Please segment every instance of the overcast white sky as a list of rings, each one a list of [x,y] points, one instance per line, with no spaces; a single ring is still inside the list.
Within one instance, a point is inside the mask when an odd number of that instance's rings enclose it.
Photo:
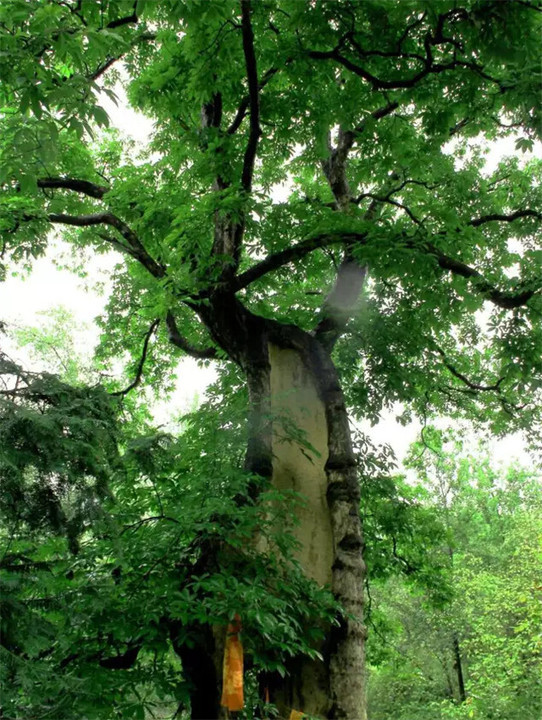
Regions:
[[[43,322],[41,312],[60,306],[68,308],[75,318],[78,328],[76,341],[90,352],[99,337],[95,319],[102,311],[107,300],[108,276],[116,260],[114,255],[91,257],[85,265],[87,279],[81,279],[68,270],[59,268],[54,262],[65,250],[61,242],[54,242],[47,257],[36,261],[29,277],[8,275],[6,282],[0,284],[0,319],[11,325],[39,327]],[[159,423],[167,423],[169,417],[190,409],[196,396],[202,397],[206,387],[214,376],[214,370],[199,368],[195,360],[187,358],[181,362],[178,373],[179,380],[177,389],[170,401],[156,408],[156,418]],[[106,96],[103,103],[109,114],[113,125],[140,143],[145,143],[152,129],[152,123],[142,115],[127,107],[122,91],[118,89],[119,105],[115,106]],[[397,424],[390,412],[375,429],[367,425],[362,428],[365,432],[369,432],[376,442],[390,444],[401,459],[411,442],[415,440],[420,427],[416,424],[406,428]],[[492,443],[491,454],[497,462],[507,463],[515,459],[528,463],[521,440],[517,437]],[[508,138],[488,158],[488,170],[494,169],[501,156],[514,153],[514,138]],[[6,345],[4,338],[2,347],[12,354],[24,358],[24,353]],[[102,294],[97,290],[100,283],[106,288]]]

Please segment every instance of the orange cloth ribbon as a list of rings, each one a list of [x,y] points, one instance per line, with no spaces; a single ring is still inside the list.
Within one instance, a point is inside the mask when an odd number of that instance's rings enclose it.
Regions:
[[[243,688],[243,649],[239,634],[241,630],[241,621],[240,616],[236,614],[233,622],[228,625],[225,646],[223,668],[223,688],[221,701],[221,705],[227,708],[231,711],[238,711],[242,709],[244,705]]]
[[[300,720],[305,717],[306,717],[304,712],[295,710],[292,709],[289,720]]]

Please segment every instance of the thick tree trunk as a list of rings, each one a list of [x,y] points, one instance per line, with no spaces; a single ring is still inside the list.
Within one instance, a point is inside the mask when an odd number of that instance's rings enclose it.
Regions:
[[[317,341],[312,341],[309,354],[304,359],[310,368],[324,404],[328,436],[328,456],[325,467],[327,479],[327,503],[333,538],[332,551],[332,592],[345,611],[339,627],[331,629],[329,640],[328,659],[329,689],[331,706],[328,712],[329,718],[348,718],[352,720],[366,720],[364,651],[365,631],[363,623],[363,583],[365,568],[362,557],[362,534],[359,508],[360,496],[356,465],[352,449],[349,422],[337,374],[329,355]]]
[[[327,501],[327,478],[325,468],[328,456],[328,437],[325,408],[312,375],[295,350],[282,348],[269,344],[270,372],[271,414],[273,420],[272,446],[273,458],[272,484],[281,491],[293,491],[301,497],[296,513],[299,524],[294,528],[294,534],[300,545],[297,557],[306,574],[321,585],[332,584],[333,537]],[[281,716],[288,717],[290,709],[302,710],[315,717],[326,717],[330,708],[328,671],[322,661],[303,659],[290,668],[291,675],[273,695]]]
[[[318,340],[295,326],[285,325],[253,315],[232,296],[223,294],[211,299],[210,307],[201,309],[200,314],[216,340],[242,368],[247,378],[250,404],[250,428],[246,464],[248,469],[268,479],[280,489],[291,489],[300,495],[304,503],[298,510],[298,525],[294,531],[300,543],[299,561],[306,574],[321,585],[330,584],[333,594],[344,610],[339,626],[329,628],[323,649],[324,662],[301,660],[292,665],[290,678],[279,682],[273,694],[283,716],[289,717],[292,708],[319,717],[365,720],[364,671],[363,580],[362,540],[359,507],[359,487],[344,399],[329,352]]]
[[[272,483],[281,490],[293,490],[301,496],[303,503],[297,512],[298,525],[293,532],[300,543],[298,558],[306,574],[321,585],[330,584],[334,595],[346,612],[339,626],[329,630],[324,650],[324,662],[302,661],[296,667],[289,682],[285,682],[275,700],[286,717],[293,708],[318,717],[361,719],[366,718],[364,690],[364,628],[362,623],[364,567],[361,554],[362,542],[359,512],[359,490],[346,410],[335,370],[329,355],[318,342],[296,328],[286,328],[268,324],[272,436]]]
[[[325,407],[319,394],[317,384],[297,351],[269,344],[271,411],[273,422],[272,450],[273,454],[273,485],[279,489],[294,491],[301,496],[302,502],[297,512],[299,526],[295,528],[294,533],[301,546],[298,554],[298,558],[307,575],[323,585],[332,583],[333,537],[327,501],[327,485],[326,464],[328,457],[328,434]]]

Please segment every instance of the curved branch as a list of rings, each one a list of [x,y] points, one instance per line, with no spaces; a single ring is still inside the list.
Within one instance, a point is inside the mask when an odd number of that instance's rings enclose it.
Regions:
[[[542,221],[542,213],[531,209],[521,209],[523,210],[518,210],[508,215],[496,213],[490,214],[473,219],[469,221],[468,225],[476,227],[486,223],[495,221],[512,222],[519,218],[528,217],[533,217]]]
[[[382,90],[405,89],[414,87],[427,76],[440,73],[458,68],[468,69],[490,82],[497,84],[502,93],[508,88],[497,78],[493,77],[484,71],[483,67],[474,61],[457,59],[457,52],[462,50],[461,45],[451,37],[446,37],[443,33],[445,21],[453,18],[464,19],[467,15],[465,9],[457,8],[438,16],[437,24],[432,34],[429,30],[423,40],[425,56],[417,54],[403,52],[400,43],[396,52],[387,52],[380,50],[366,50],[354,41],[351,32],[343,35],[336,47],[328,51],[308,50],[308,56],[317,60],[333,60],[371,84],[373,90]],[[415,59],[422,63],[421,69],[410,77],[406,78],[384,79],[375,75],[364,67],[353,62],[341,52],[346,44],[349,40],[352,51],[362,58],[367,58],[373,55],[383,57]],[[444,44],[452,45],[454,49],[453,59],[445,63],[434,62],[433,47]]]
[[[140,384],[142,378],[144,365],[147,357],[150,340],[156,329],[160,321],[159,319],[155,319],[145,335],[142,352],[141,356],[139,360],[134,380],[124,389],[110,393],[112,396],[123,397]]]
[[[536,290],[522,290],[513,293],[501,291],[493,286],[480,272],[463,262],[447,255],[442,252],[432,244],[426,242],[420,243],[411,238],[404,241],[403,247],[430,255],[435,258],[440,268],[472,281],[476,291],[483,295],[496,305],[504,309],[513,309],[525,305],[535,294]],[[327,234],[310,238],[275,254],[269,256],[235,278],[232,284],[232,290],[236,292],[248,286],[256,280],[277,269],[297,259],[301,259],[315,250],[337,244],[353,245],[367,242],[367,233],[344,233],[342,234]]]
[[[137,236],[130,227],[114,214],[106,211],[104,212],[80,216],[76,216],[63,214],[49,214],[47,217],[50,222],[81,227],[87,227],[99,225],[108,225],[114,227],[125,239],[128,243],[129,248],[124,248],[130,255],[136,259],[156,278],[163,278],[165,275],[165,268],[153,258],[149,254]]]
[[[166,317],[166,323],[168,330],[168,334],[170,342],[178,347],[191,356],[197,359],[217,359],[217,350],[213,347],[201,349],[195,347],[180,333],[174,316],[172,312],[168,310]]]
[[[437,345],[436,349],[443,359],[444,364],[451,374],[465,384],[469,389],[476,391],[494,391],[500,394],[500,386],[505,378],[501,377],[497,382],[492,385],[482,385],[471,381],[463,374],[454,367],[448,360],[443,350]]]
[[[248,286],[261,277],[293,261],[304,257],[315,250],[337,244],[346,244],[354,242],[361,243],[367,238],[365,234],[350,233],[346,234],[326,234],[307,239],[295,245],[269,256],[235,278],[232,284],[232,290],[236,292]]]
[[[454,60],[443,64],[433,63],[430,55],[426,58],[425,67],[416,74],[410,78],[398,78],[394,80],[385,80],[374,75],[361,66],[357,65],[340,53],[338,49],[326,52],[312,51],[308,54],[315,59],[334,59],[347,69],[369,82],[375,90],[387,90],[412,88],[429,74],[437,74],[458,68],[469,69],[481,77],[497,85],[502,93],[507,89],[500,80],[485,73],[482,67],[473,62]]]
[[[436,258],[438,264],[441,269],[446,270],[470,280],[472,280],[477,291],[500,308],[507,309],[512,309],[520,307],[526,304],[531,298],[535,294],[535,290],[525,290],[515,293],[507,293],[499,290],[486,280],[480,272],[460,261],[446,255],[428,242],[425,246],[426,252]],[[410,241],[406,246],[424,250]]]
[[[97,199],[102,199],[105,194],[110,191],[108,187],[98,185],[88,181],[76,178],[62,177],[57,178],[45,178],[36,180],[39,188],[48,189],[66,189],[81,193]]]
[[[385,196],[382,197],[372,193],[363,193],[353,200],[352,202],[357,205],[364,199],[369,198],[376,202],[389,204],[398,208],[405,212],[414,223],[418,225],[422,225],[423,221],[416,217],[409,207],[398,201],[392,199],[391,195],[398,191],[397,189],[392,191]]]

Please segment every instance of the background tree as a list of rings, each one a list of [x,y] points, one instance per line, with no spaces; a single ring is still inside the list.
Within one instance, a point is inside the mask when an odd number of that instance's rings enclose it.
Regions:
[[[540,712],[540,645],[537,628],[540,622],[540,573],[537,560],[540,549],[541,488],[539,467],[529,470],[518,467],[497,471],[481,451],[468,455],[457,436],[432,430],[428,433],[433,452],[422,456],[420,442],[412,448],[410,468],[415,468],[420,485],[399,486],[395,502],[379,506],[372,503],[372,528],[378,528],[378,540],[372,545],[385,547],[398,560],[382,569],[368,557],[372,603],[369,624],[373,631],[369,644],[369,714],[376,720],[388,718],[536,718]],[[389,523],[390,505],[402,516],[402,522]]]
[[[248,389],[247,471],[254,480],[247,492],[253,503],[267,483],[302,494],[306,506],[297,511],[298,558],[307,576],[330,587],[342,610],[339,625],[328,629],[322,661],[297,660],[286,679],[269,680],[273,698],[284,712],[293,707],[328,717],[363,717],[363,571],[358,479],[341,380],[354,413],[376,419],[382,407],[400,399],[422,416],[437,410],[490,418],[494,431],[523,426],[537,442],[540,359],[540,252],[533,236],[540,219],[540,162],[503,161],[494,172],[483,172],[485,141],[515,133],[520,149],[528,149],[539,132],[539,8],[531,2],[400,3],[345,2],[110,2],[15,0],[2,8],[2,206],[3,256],[24,261],[45,252],[50,226],[62,227],[74,246],[120,251],[126,260],[118,269],[100,353],[106,356],[134,355],[135,380],[168,384],[170,353],[165,341],[198,358],[234,361]],[[130,103],[154,119],[154,132],[148,150],[138,157],[113,133],[95,134],[108,120],[100,104],[100,92],[111,94],[118,60]],[[151,364],[144,363],[157,322],[161,328]],[[218,633],[201,645],[202,656],[221,646]],[[272,201],[273,188],[286,184],[287,201]],[[218,714],[215,694],[208,694],[207,718]],[[219,550],[212,545],[206,554],[212,566]]]

